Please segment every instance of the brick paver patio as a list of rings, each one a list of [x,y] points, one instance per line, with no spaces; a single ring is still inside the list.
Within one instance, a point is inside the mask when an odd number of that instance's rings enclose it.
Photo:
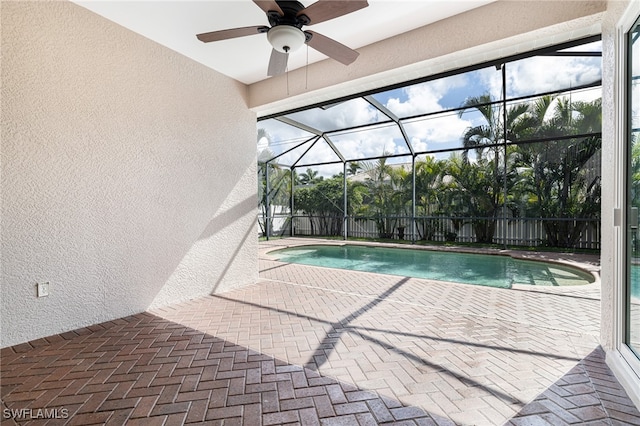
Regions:
[[[507,290],[279,263],[265,254],[270,248],[307,242],[298,238],[261,243],[260,282],[239,290],[203,298],[1,350],[2,423],[101,424],[165,425],[191,423],[263,425],[280,424],[324,425],[421,424],[499,425],[626,424],[640,425],[640,415],[604,363],[604,353],[598,345],[599,315],[599,291],[596,285],[578,289],[543,291]]]

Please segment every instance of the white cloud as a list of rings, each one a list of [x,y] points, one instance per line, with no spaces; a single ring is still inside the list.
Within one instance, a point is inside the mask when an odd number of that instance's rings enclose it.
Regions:
[[[417,137],[412,137],[411,139],[411,143],[413,147],[415,152],[421,152],[426,151],[429,146],[429,144],[425,141]]]
[[[341,151],[346,159],[359,159],[379,156],[386,153],[391,154],[400,154],[409,152],[404,141],[398,137],[394,138],[387,130],[382,132],[367,132],[356,134],[345,135],[344,137],[340,137],[336,145]]]
[[[445,113],[445,114],[424,119],[413,121],[405,124],[406,131],[411,137],[413,142],[416,140],[420,141],[426,145],[431,149],[441,149],[444,147],[438,145],[448,144],[449,145],[459,142],[462,135],[467,128],[471,126],[471,122],[458,116],[457,113]],[[417,151],[421,151],[415,146]]]
[[[294,113],[289,115],[290,118],[304,124],[321,131],[330,131],[338,129],[379,122],[381,119],[381,113],[360,97],[352,100],[336,104],[323,110],[318,108]],[[387,117],[382,117],[383,120]]]
[[[569,57],[538,56],[507,64],[507,92],[509,96],[519,96],[536,93],[550,92],[560,89],[571,88],[598,81],[601,77],[599,58]]]
[[[258,152],[268,149],[269,144],[269,140],[268,138],[263,136],[263,137],[258,140],[257,146]]]
[[[400,117],[405,117],[432,112],[442,111],[444,109],[440,102],[447,92],[453,89],[464,86],[468,82],[464,74],[457,75],[410,86],[402,89],[402,93],[407,99],[393,98],[388,100],[386,107]]]

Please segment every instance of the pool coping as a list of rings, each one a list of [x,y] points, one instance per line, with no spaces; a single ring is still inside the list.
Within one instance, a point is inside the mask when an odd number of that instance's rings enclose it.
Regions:
[[[600,270],[600,257],[596,255],[574,253],[532,252],[520,250],[456,246],[433,246],[411,245],[399,243],[335,240],[331,240],[297,237],[269,240],[269,245],[260,244],[260,255],[271,261],[279,261],[273,257],[269,255],[270,252],[286,248],[297,247],[308,245],[325,245],[342,246],[349,245],[435,251],[506,256],[521,260],[540,261],[576,268],[592,276],[595,282],[589,284],[568,286],[538,286],[523,284],[515,284],[508,288],[499,288],[503,289],[550,293],[566,293],[578,290],[600,290],[601,285]],[[457,283],[457,284],[470,285],[470,284]]]

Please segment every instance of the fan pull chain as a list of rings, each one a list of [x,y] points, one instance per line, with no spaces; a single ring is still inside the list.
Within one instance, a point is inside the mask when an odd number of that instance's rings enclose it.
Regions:
[[[308,91],[308,74],[309,56],[309,46],[307,43],[306,48],[306,58],[305,77],[305,91]]]

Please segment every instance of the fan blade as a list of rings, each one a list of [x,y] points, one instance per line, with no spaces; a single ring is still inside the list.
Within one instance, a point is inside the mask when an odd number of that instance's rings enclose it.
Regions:
[[[246,36],[253,35],[265,32],[268,30],[268,27],[262,26],[253,26],[251,27],[244,27],[217,31],[205,33],[198,34],[197,37],[199,40],[206,43],[211,42]]]
[[[259,7],[266,13],[270,11],[274,11],[278,13],[279,13],[280,16],[284,16],[284,13],[280,7],[276,2],[277,1],[269,0],[253,0],[255,4]]]
[[[311,47],[328,56],[340,62],[345,65],[351,64],[359,56],[358,52],[328,37],[312,31],[304,31],[312,34],[311,39],[306,43]]]
[[[286,70],[288,59],[288,53],[283,53],[276,50],[272,48],[272,51],[268,67],[268,76],[276,76],[284,73]]]
[[[319,0],[306,8],[298,12],[297,16],[305,15],[309,18],[310,22],[308,25],[312,25],[342,16],[353,12],[368,6],[368,2],[365,0]]]

